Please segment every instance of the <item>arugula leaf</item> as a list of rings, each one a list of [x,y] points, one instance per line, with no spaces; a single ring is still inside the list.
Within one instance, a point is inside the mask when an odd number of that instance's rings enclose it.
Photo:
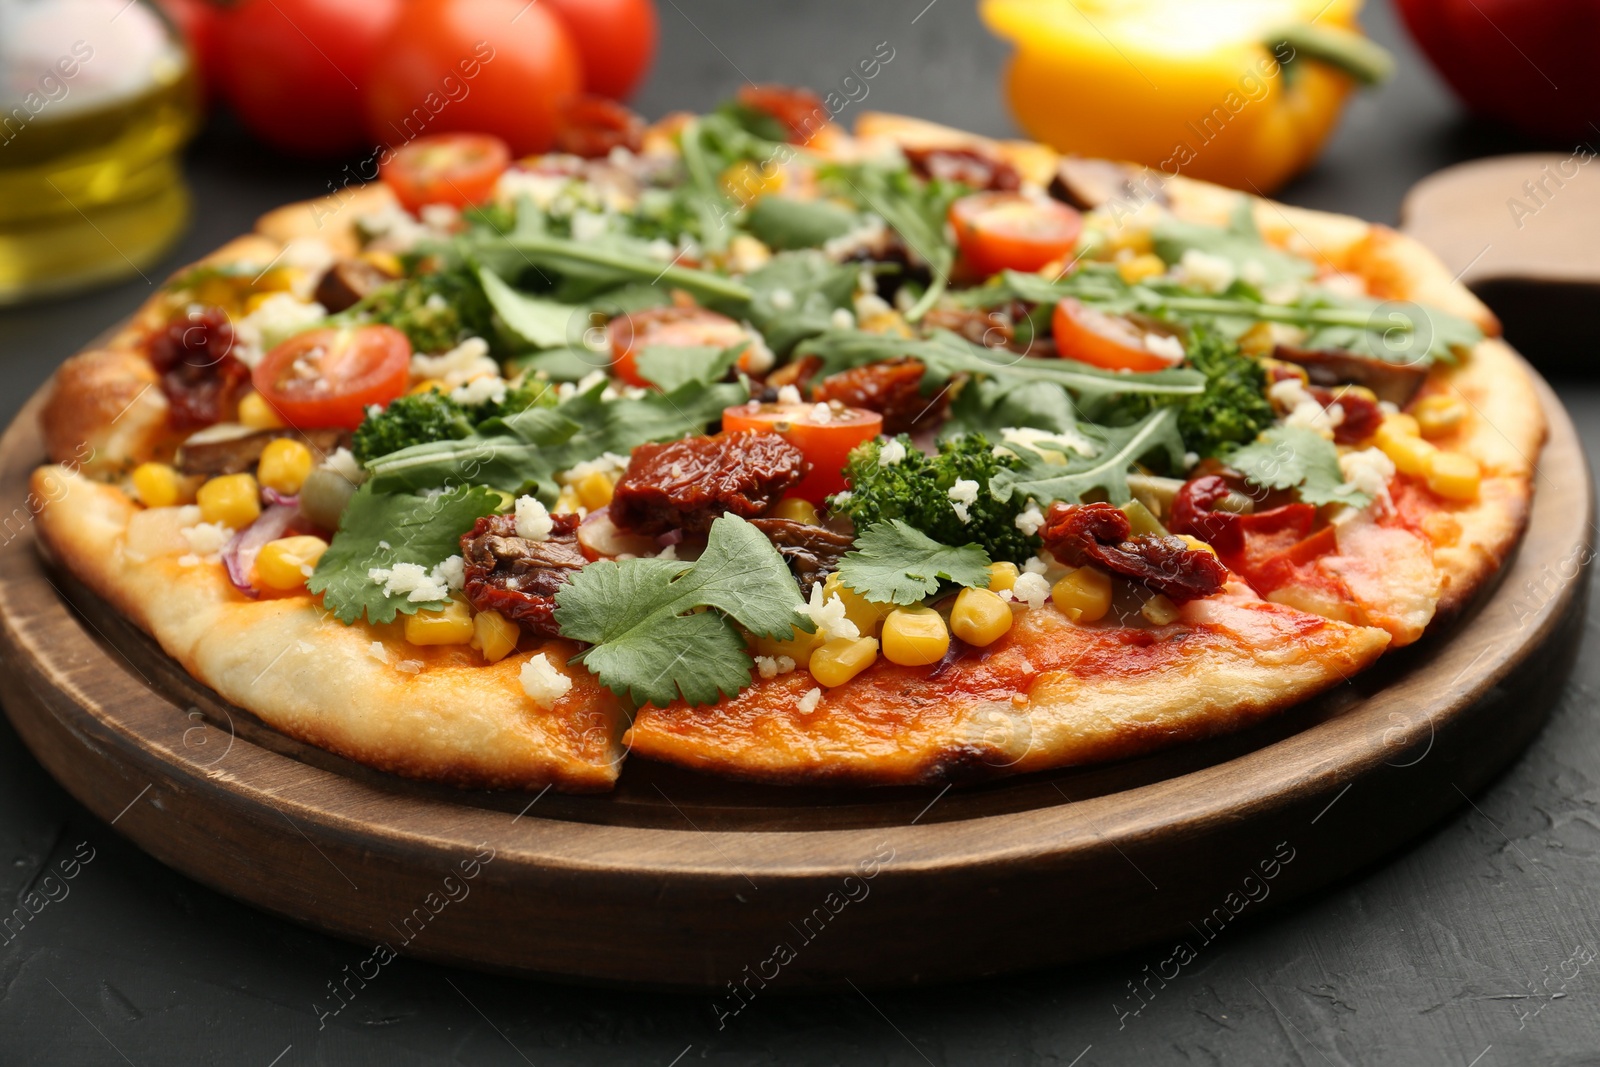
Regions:
[[[748,399],[748,388],[739,383],[709,385],[691,380],[671,392],[607,401],[600,398],[607,384],[600,382],[551,409],[535,408],[484,423],[468,438],[414,446],[380,457],[367,466],[379,491],[412,490],[459,482],[488,486],[510,492],[532,492],[549,507],[559,495],[556,474],[610,451],[624,456],[641,444],[702,432],[719,419],[724,409]]]
[[[643,348],[636,358],[636,368],[639,374],[665,391],[670,392],[688,383],[708,384],[722,380],[734,366],[742,352],[748,347],[748,342],[740,342],[726,348],[711,346],[676,346],[654,345]]]
[[[581,659],[606,687],[640,705],[648,701],[662,707],[680,696],[691,705],[714,703],[723,695],[733,696],[751,683],[752,661],[730,617],[758,636],[789,635],[797,627],[811,633],[815,625],[796,611],[803,604],[790,570],[769,540],[751,524],[727,514],[713,522],[704,553],[694,562],[647,559],[596,562],[578,572],[557,594],[556,618],[564,637],[592,644]]]
[[[636,282],[684,289],[705,300],[745,304],[754,294],[743,284],[725,276],[706,271],[663,262],[650,255],[643,241],[614,236],[586,243],[547,234],[514,232],[504,235],[478,234],[475,249],[517,252],[534,265],[577,279],[583,284],[558,287],[557,296],[588,300],[603,291]]]
[[[1349,485],[1343,476],[1336,447],[1314,431],[1304,427],[1276,426],[1264,432],[1258,440],[1235,451],[1226,457],[1227,463],[1253,483],[1271,489],[1297,489],[1302,502],[1317,506],[1336,502],[1359,508],[1371,503],[1371,497]]]
[[[876,213],[896,232],[915,255],[927,263],[934,276],[934,282],[905,316],[908,322],[918,322],[934,304],[947,287],[949,274],[954,264],[955,248],[945,235],[945,223],[951,203],[967,191],[965,186],[953,182],[918,179],[904,166],[893,168],[873,163],[844,165],[824,169],[823,178],[830,183],[842,186],[840,191],[863,207]]]
[[[971,433],[982,433],[998,440],[1003,429],[1025,427],[1059,433],[1070,432],[1076,428],[1077,422],[1072,401],[1064,388],[1056,383],[1020,380],[1002,381],[975,379],[962,388],[950,408],[950,417],[940,432],[940,439],[947,439]]]
[[[745,313],[775,353],[783,356],[805,339],[829,330],[836,309],[850,308],[861,265],[852,263],[834,263],[818,250],[779,253],[761,268],[748,274],[744,280],[753,294]]]
[[[1197,251],[1229,261],[1240,276],[1259,286],[1269,286],[1289,281],[1301,281],[1314,275],[1316,269],[1309,261],[1267,245],[1256,224],[1251,199],[1240,196],[1229,224],[1226,228],[1180,220],[1170,216],[1164,217],[1154,226],[1151,235],[1154,252],[1167,264],[1178,264],[1189,250]]]
[[[1171,407],[1162,407],[1129,427],[1109,427],[1081,422],[1077,428],[1080,434],[1101,444],[1093,456],[1047,452],[1015,442],[1007,442],[1005,446],[1022,460],[1019,468],[999,470],[990,482],[990,492],[1001,501],[1009,500],[1014,493],[1037,501],[1042,505],[1058,501],[1080,503],[1088,493],[1103,492],[1108,501],[1119,506],[1131,499],[1127,476],[1135,463],[1157,450],[1165,450],[1174,468],[1181,469],[1185,447],[1177,429],[1177,412]]]
[[[541,374],[551,381],[560,382],[577,382],[597,370],[606,371],[613,365],[613,357],[609,349],[598,352],[579,346],[562,346],[511,358],[509,364],[513,371],[520,371],[530,375]]]
[[[522,293],[513,288],[488,267],[480,266],[477,272],[485,294],[494,310],[512,333],[536,348],[549,349],[567,345],[573,334],[581,332],[585,308],[561,303]]]
[[[842,583],[875,603],[915,604],[937,592],[943,579],[967,587],[988,588],[990,558],[981,546],[973,543],[955,547],[939,543],[899,519],[871,526],[857,536],[856,549],[843,557],[838,568]]]
[[[744,221],[746,230],[771,248],[779,250],[793,250],[820,247],[830,240],[850,232],[858,224],[859,216],[828,199],[803,201],[781,196],[764,196],[757,200],[748,211]]]
[[[392,568],[398,563],[412,563],[431,568],[451,556],[460,554],[460,539],[480,517],[495,513],[503,503],[497,493],[479,487],[460,487],[438,495],[380,494],[370,481],[357,491],[340,519],[340,528],[306,584],[312,593],[322,593],[325,606],[348,626],[365,615],[372,624],[392,623],[397,613],[412,614],[421,609],[438,609],[442,602],[413,602],[401,596],[386,596],[381,585],[367,576],[372,568]]]

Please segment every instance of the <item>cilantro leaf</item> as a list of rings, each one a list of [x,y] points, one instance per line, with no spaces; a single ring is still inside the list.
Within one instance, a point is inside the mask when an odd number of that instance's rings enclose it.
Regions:
[[[1101,445],[1092,456],[1047,452],[1012,441],[1004,446],[1021,457],[1020,467],[998,471],[990,482],[990,493],[1003,502],[1015,494],[1038,501],[1042,505],[1057,501],[1080,503],[1089,493],[1103,492],[1108,501],[1119,506],[1131,499],[1127,476],[1135,463],[1154,452],[1164,449],[1176,469],[1181,469],[1185,447],[1177,429],[1177,414],[1172,407],[1162,407],[1129,427],[1110,427],[1080,422],[1078,432]]]
[[[566,638],[591,643],[582,660],[607,688],[636,702],[664,706],[680,696],[692,705],[714,703],[723,695],[733,696],[750,684],[752,661],[730,617],[758,636],[789,635],[797,627],[811,633],[814,625],[796,611],[803,604],[790,570],[769,540],[751,524],[727,514],[713,522],[704,552],[695,562],[648,559],[596,562],[578,572],[557,594],[556,620]]]
[[[1343,476],[1336,447],[1314,431],[1303,427],[1277,426],[1264,432],[1257,441],[1242,447],[1226,457],[1227,463],[1253,483],[1271,489],[1297,489],[1302,502],[1318,506],[1331,503],[1340,503],[1359,508],[1371,503],[1371,497],[1349,485]]]
[[[898,519],[870,527],[858,535],[856,549],[843,557],[839,565],[840,582],[874,602],[908,605],[917,603],[937,592],[942,579],[967,587],[988,588],[990,557],[978,544],[968,544],[957,547],[941,544]]]
[[[322,593],[325,606],[348,626],[364,616],[373,624],[391,623],[398,613],[411,614],[420,609],[437,609],[442,602],[413,602],[401,596],[386,596],[381,585],[367,576],[372,568],[392,568],[398,563],[413,563],[429,568],[460,552],[460,539],[480,517],[495,513],[502,503],[498,494],[483,488],[461,487],[439,495],[379,494],[370,481],[358,490],[340,519],[340,528],[306,584],[312,593]]]

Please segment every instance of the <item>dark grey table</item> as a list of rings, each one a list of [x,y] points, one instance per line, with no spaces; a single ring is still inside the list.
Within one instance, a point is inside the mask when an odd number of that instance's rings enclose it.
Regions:
[[[174,874],[136,850],[62,792],[0,723],[0,889],[6,911],[51,865],[93,849],[93,861],[14,938],[0,934],[0,1064],[593,1064],[785,1063],[1316,1064],[1434,1064],[1466,1066],[1600,1063],[1600,729],[1594,715],[1600,668],[1600,635],[1595,634],[1547,728],[1510,772],[1408,850],[1304,903],[1237,925],[1135,1016],[1118,1017],[1132,1002],[1125,984],[1158,957],[1138,952],[1089,966],[929,990],[820,997],[764,997],[719,1032],[707,997],[667,996],[519,982],[399,960],[322,1028],[313,1009],[332,981],[369,951],[262,915]],[[996,85],[1004,49],[978,26],[971,0],[796,0],[758,5],[743,0],[664,0],[661,60],[637,104],[646,114],[712,105],[748,78],[829,86],[882,40],[896,51],[865,102],[1000,135],[1011,131]],[[1285,194],[1293,202],[1394,222],[1402,194],[1417,179],[1447,163],[1524,146],[1462,120],[1381,4],[1366,17],[1374,34],[1400,52],[1400,75],[1390,86],[1355,102],[1323,163]],[[339,167],[287,163],[222,130],[196,143],[188,158],[201,216],[163,273],[247,229],[260,211],[323,191]],[[58,362],[146,298],[150,285],[138,280],[101,293],[0,313],[1,414],[9,417]],[[1564,383],[1561,390],[1593,454],[1600,452],[1600,384]]]

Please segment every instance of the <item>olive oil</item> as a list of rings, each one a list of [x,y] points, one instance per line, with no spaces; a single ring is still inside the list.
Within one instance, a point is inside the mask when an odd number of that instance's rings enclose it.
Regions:
[[[172,244],[188,220],[189,204],[176,154],[196,127],[200,102],[191,60],[167,22],[138,0],[0,0],[0,304],[140,274]]]

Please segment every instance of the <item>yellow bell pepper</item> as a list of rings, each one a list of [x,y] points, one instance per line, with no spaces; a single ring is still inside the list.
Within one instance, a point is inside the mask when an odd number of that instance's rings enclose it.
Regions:
[[[1269,192],[1310,164],[1331,132],[1354,82],[1381,82],[1393,68],[1389,55],[1360,35],[1355,22],[1360,0],[981,0],[980,13],[991,30],[1018,46],[1006,76],[1013,113],[1026,132],[1064,152],[1144,163],[1168,173],[1213,181],[1249,191]]]

